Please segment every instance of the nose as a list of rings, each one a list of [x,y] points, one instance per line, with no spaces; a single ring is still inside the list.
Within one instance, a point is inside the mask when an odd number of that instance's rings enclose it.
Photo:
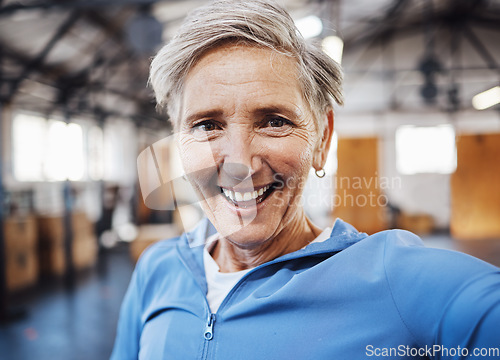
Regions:
[[[256,152],[256,147],[250,130],[242,126],[238,126],[228,130],[224,139],[223,150],[223,161],[221,165],[221,170],[231,178],[235,180],[242,181],[252,176],[258,169],[260,162],[258,154]]]
[[[235,180],[242,181],[246,179],[250,176],[251,170],[249,167],[243,164],[239,163],[235,163],[227,162],[225,161],[222,166],[222,171],[228,175],[233,179]]]

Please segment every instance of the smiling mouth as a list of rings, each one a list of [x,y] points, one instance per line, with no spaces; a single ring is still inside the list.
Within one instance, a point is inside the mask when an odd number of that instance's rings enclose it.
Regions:
[[[245,208],[258,204],[265,200],[276,188],[276,183],[272,183],[252,192],[239,192],[220,187],[221,192],[224,196],[227,201],[234,205],[238,207]]]

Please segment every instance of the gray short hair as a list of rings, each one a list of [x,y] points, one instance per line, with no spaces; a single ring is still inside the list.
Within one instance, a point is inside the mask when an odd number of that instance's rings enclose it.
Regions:
[[[161,49],[152,61],[149,81],[153,88],[159,109],[167,111],[175,128],[175,124],[172,120],[180,115],[180,103],[184,79],[187,74],[201,57],[209,50],[228,42],[242,43],[250,46],[265,47],[294,58],[297,62],[300,82],[304,98],[313,114],[318,129],[322,132],[324,125],[323,117],[326,111],[333,106],[333,99],[338,105],[343,105],[342,84],[342,72],[340,66],[317,46],[306,42],[297,29],[290,15],[281,7],[270,1],[254,0],[250,1],[232,0],[216,0],[191,12],[182,24],[175,37]]]

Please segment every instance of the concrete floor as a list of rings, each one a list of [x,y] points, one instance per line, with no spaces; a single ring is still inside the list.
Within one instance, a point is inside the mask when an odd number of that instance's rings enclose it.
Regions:
[[[68,291],[61,282],[50,284],[19,299],[15,303],[23,306],[27,312],[25,316],[17,320],[0,326],[0,360],[104,360],[109,358],[112,349],[119,308],[133,269],[127,248],[118,248],[101,257],[97,268],[78,278],[74,290]],[[500,266],[500,241],[483,241],[465,245],[452,239],[446,233],[421,237],[427,246],[468,252],[494,264]]]
[[[0,359],[13,360],[108,360],[112,349],[120,305],[128,284],[133,268],[126,248],[114,250],[101,257],[98,266],[93,270],[79,276],[73,290],[68,290],[61,281],[54,282],[19,296],[13,302],[26,312],[24,316],[4,324],[0,324]]]

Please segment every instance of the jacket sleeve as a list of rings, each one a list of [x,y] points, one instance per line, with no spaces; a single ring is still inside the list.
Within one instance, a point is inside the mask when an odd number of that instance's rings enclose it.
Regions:
[[[460,289],[450,301],[444,312],[439,325],[436,342],[445,349],[459,348],[468,348],[462,352],[473,359],[500,359],[500,273],[498,272],[478,277]]]
[[[435,351],[431,354],[430,359],[500,359],[500,269],[471,256],[454,251],[426,248],[416,236],[408,232],[394,230],[386,239],[384,254],[384,264],[386,276],[394,303],[404,324],[413,335],[419,347],[433,347]]]
[[[138,359],[140,335],[141,331],[141,302],[140,291],[138,281],[138,271],[137,267],[133,274],[127,291],[121,306],[117,329],[117,333],[112,354],[110,360],[134,360]]]

